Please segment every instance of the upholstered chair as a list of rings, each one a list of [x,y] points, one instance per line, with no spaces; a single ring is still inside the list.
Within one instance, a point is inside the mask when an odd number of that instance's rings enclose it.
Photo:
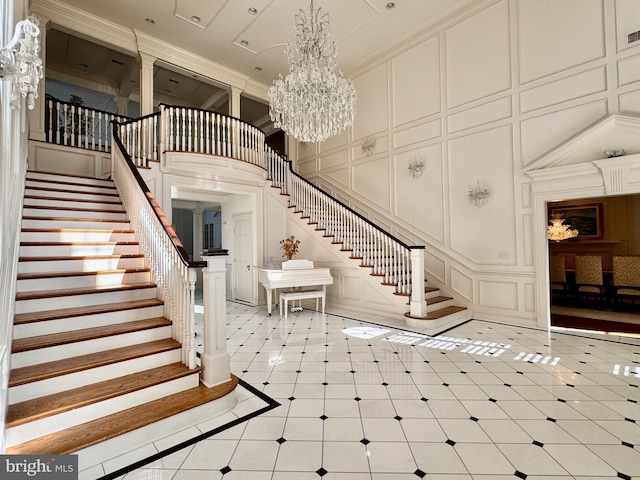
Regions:
[[[569,291],[569,286],[566,280],[565,258],[561,255],[550,255],[550,270],[549,275],[552,298],[555,294],[559,299],[565,299]]]
[[[604,302],[604,295],[605,291],[603,279],[602,266],[602,256],[576,255],[575,260],[575,282],[578,302],[586,300],[591,297]]]
[[[630,299],[632,304],[635,304],[636,299],[640,300],[640,256],[613,256],[613,291],[615,304],[617,308],[625,298]]]

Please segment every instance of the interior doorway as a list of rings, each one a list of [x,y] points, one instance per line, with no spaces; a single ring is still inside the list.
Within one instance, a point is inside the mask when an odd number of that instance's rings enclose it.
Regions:
[[[235,273],[234,278],[234,299],[251,302],[253,295],[253,282],[252,261],[253,243],[252,214],[248,213],[233,215],[234,249],[233,268]]]

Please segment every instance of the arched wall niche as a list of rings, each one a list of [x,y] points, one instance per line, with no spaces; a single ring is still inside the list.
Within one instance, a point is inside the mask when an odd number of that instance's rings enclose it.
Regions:
[[[616,114],[608,117],[585,130],[572,139],[527,166],[524,170],[532,180],[531,189],[532,217],[534,238],[532,243],[536,270],[536,296],[539,328],[548,328],[550,324],[549,273],[548,244],[546,233],[548,222],[547,203],[560,201],[633,194],[640,194],[640,117]],[[624,150],[621,155],[609,158],[605,152],[618,152]]]

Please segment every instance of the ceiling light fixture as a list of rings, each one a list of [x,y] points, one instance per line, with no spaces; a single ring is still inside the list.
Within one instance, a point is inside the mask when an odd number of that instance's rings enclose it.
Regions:
[[[337,134],[352,124],[355,114],[356,92],[352,83],[339,71],[335,71],[337,64],[337,48],[334,42],[330,40],[329,17],[320,7],[315,11],[312,0],[308,10],[300,10],[295,17],[296,34],[288,43],[286,50],[290,72],[283,78],[281,73],[269,90],[270,116],[276,128],[281,128],[301,142],[320,142]]]
[[[263,70],[262,67],[256,66],[254,69],[257,71],[261,71]]]
[[[242,46],[248,46],[249,44],[250,43],[246,40],[241,40],[240,43]]]
[[[248,10],[248,12],[252,15],[256,15],[258,11],[257,10],[256,8],[252,7],[251,6]]]
[[[191,20],[196,23],[197,23],[201,22],[201,18],[199,16],[193,15],[191,18]]]
[[[147,18],[146,17],[145,22],[150,25],[155,25],[155,20],[151,18]]]
[[[391,10],[395,8],[395,6],[396,6],[394,2],[390,2],[386,4],[386,9]]]
[[[27,19],[17,23],[13,37],[0,51],[0,79],[11,81],[12,86],[11,101],[11,108],[19,111],[21,99],[27,97],[27,108],[31,110],[35,107],[35,100],[38,96],[38,84],[43,75],[42,61],[39,56],[39,43],[40,33],[38,18],[30,15]]]
[[[571,230],[569,225],[564,225],[565,219],[562,218],[562,214],[558,213],[552,213],[550,221],[551,225],[548,226],[548,239],[554,241],[559,242],[563,240],[577,237],[579,233],[577,229]]]

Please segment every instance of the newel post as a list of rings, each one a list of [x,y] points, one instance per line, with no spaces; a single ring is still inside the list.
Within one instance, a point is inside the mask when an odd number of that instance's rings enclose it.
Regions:
[[[425,296],[425,290],[424,286],[425,282],[425,246],[414,246],[409,249],[411,249],[411,279],[412,285],[410,303],[410,315],[413,317],[422,317],[427,315],[427,308]]]
[[[201,378],[202,383],[209,388],[230,381],[230,357],[226,348],[226,287],[225,280],[227,250],[219,250],[202,256],[203,260],[207,262],[207,267],[203,268],[204,331],[204,351],[201,357],[201,363],[202,367]]]

